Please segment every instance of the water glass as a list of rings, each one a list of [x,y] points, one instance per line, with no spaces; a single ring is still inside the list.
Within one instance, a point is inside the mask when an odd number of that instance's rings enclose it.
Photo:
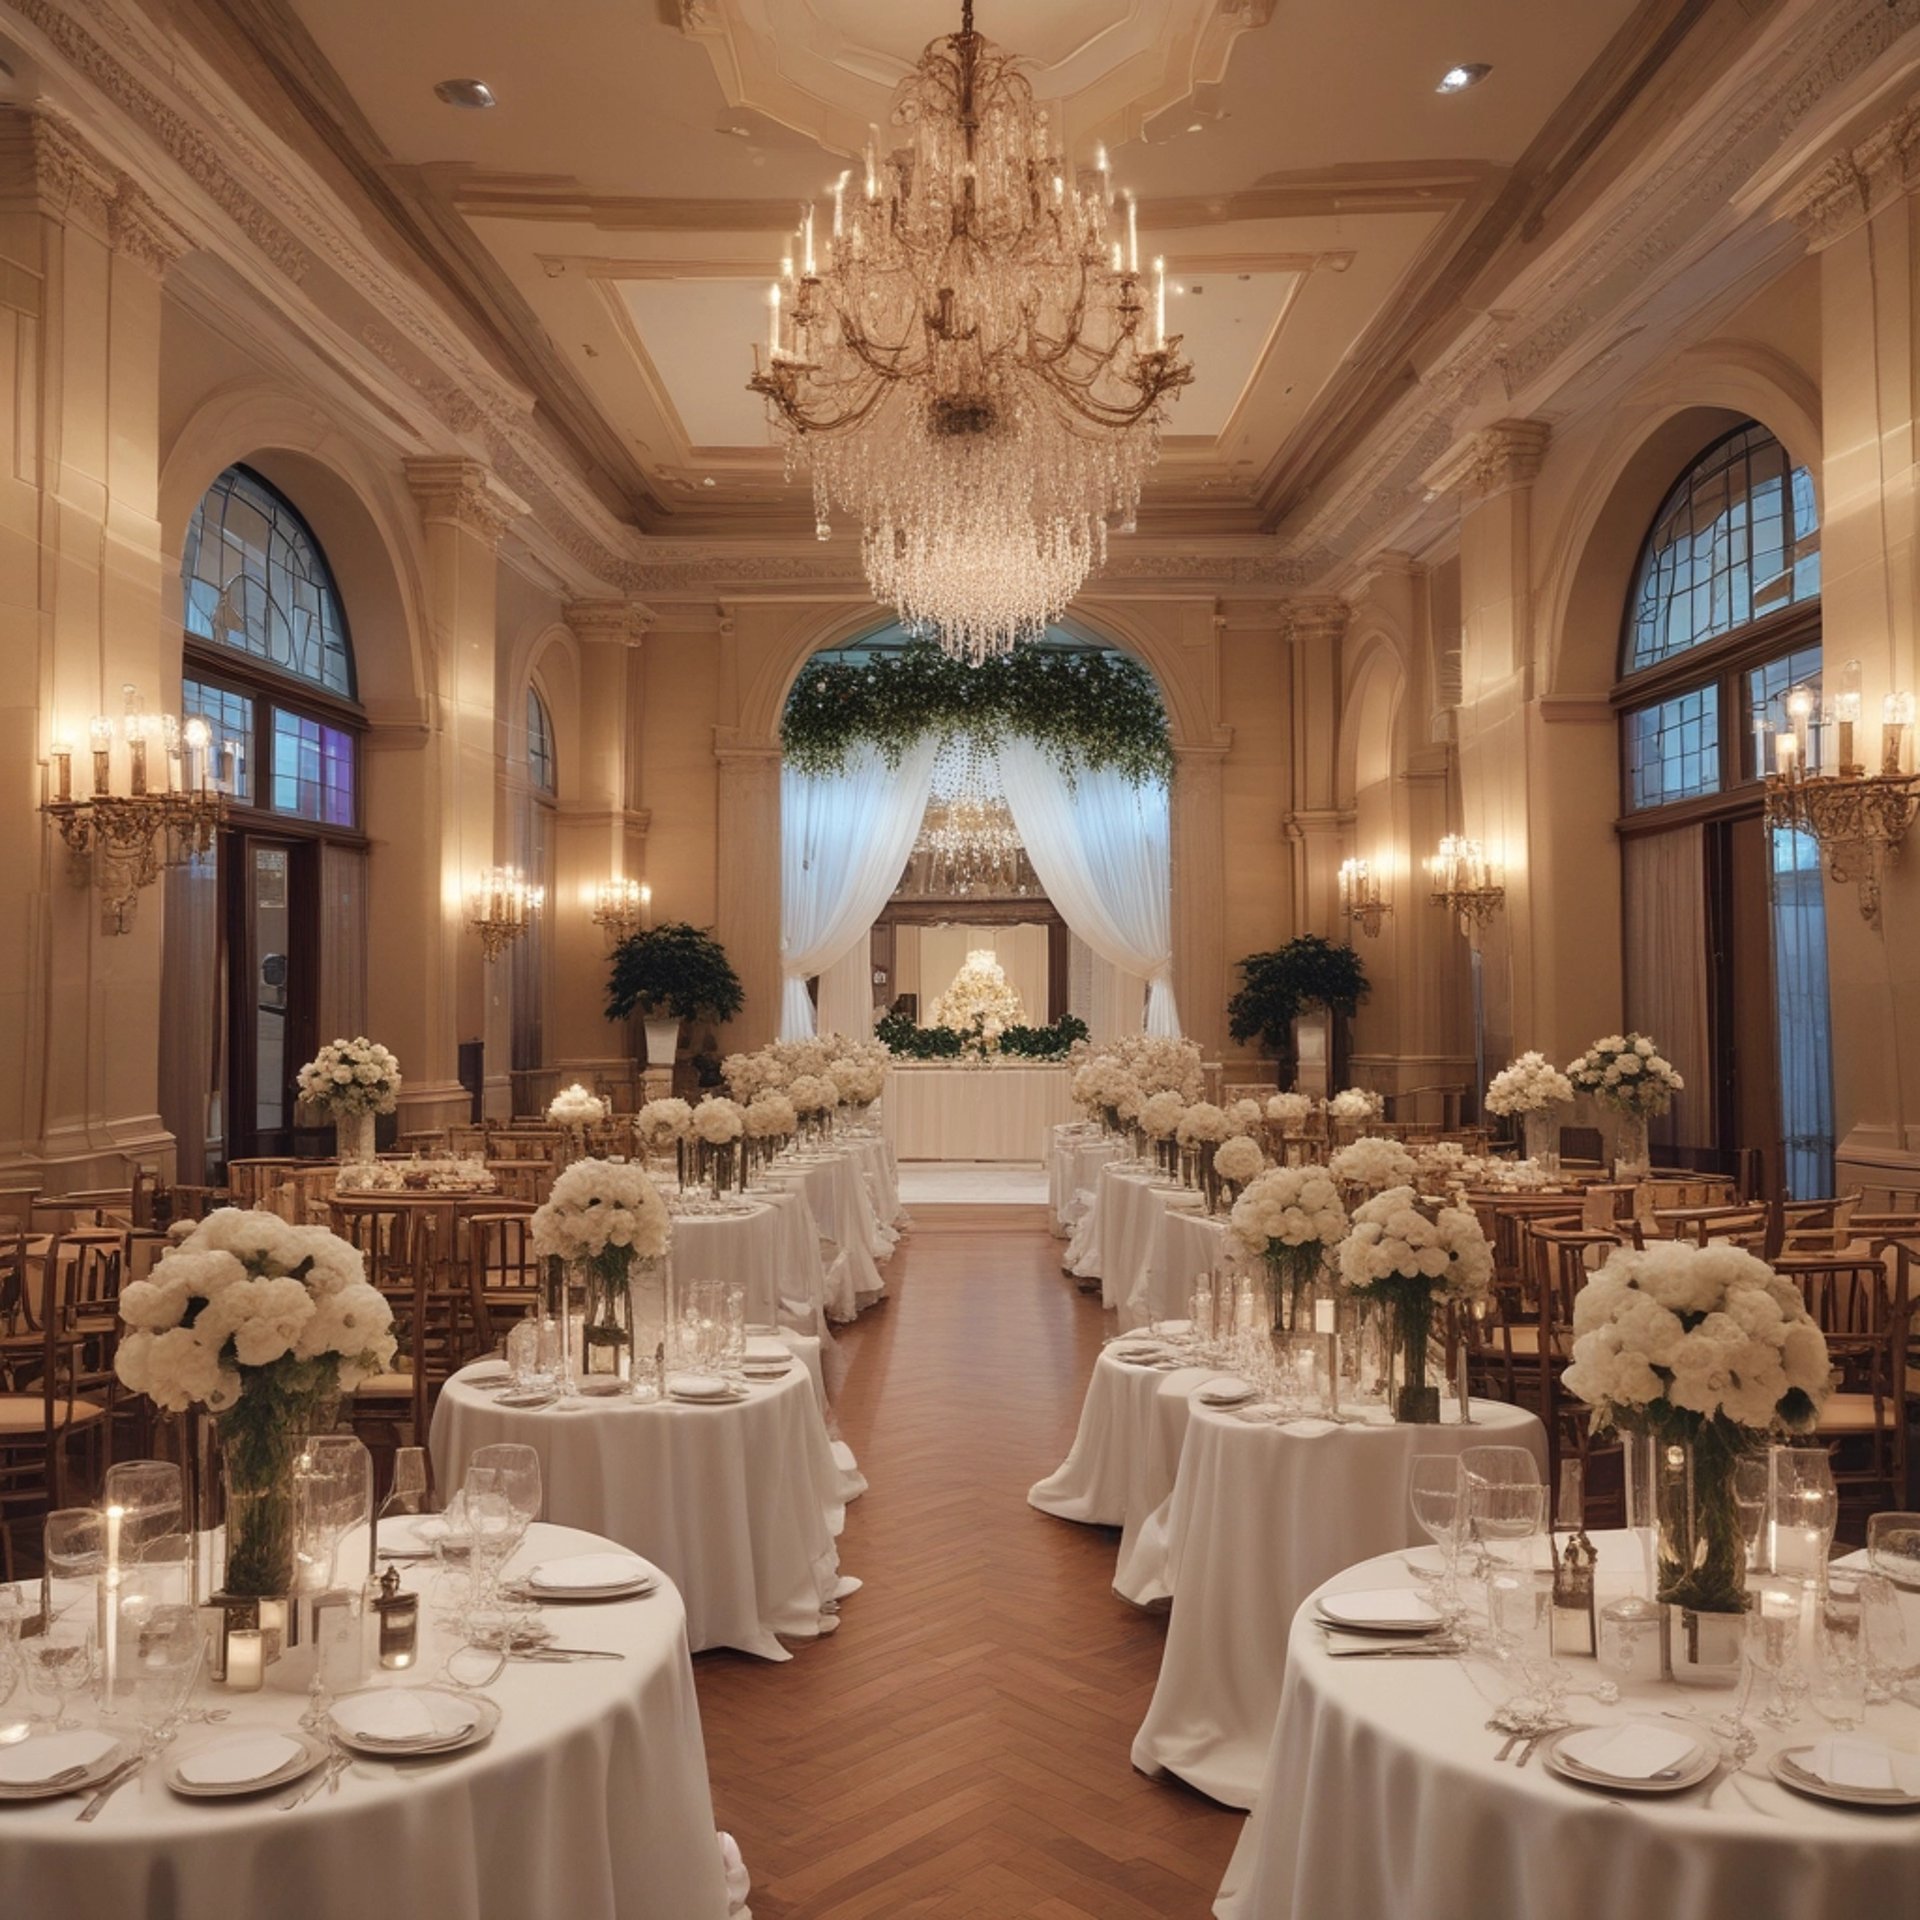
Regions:
[[[71,1612],[48,1622],[41,1633],[24,1643],[28,1653],[30,1675],[38,1690],[55,1700],[54,1731],[65,1731],[78,1724],[67,1716],[67,1703],[90,1689],[94,1680],[95,1629],[90,1616]]]
[[[1798,1718],[1790,1683],[1799,1661],[1805,1588],[1795,1580],[1770,1578],[1757,1583],[1750,1594],[1746,1620],[1745,1653],[1750,1670],[1770,1683],[1768,1701],[1760,1717],[1774,1727],[1791,1726]]]
[[[1461,1477],[1458,1459],[1454,1455],[1424,1454],[1413,1457],[1409,1478],[1409,1499],[1413,1517],[1443,1555],[1443,1574],[1435,1596],[1444,1612],[1458,1606],[1458,1563],[1465,1536]]]
[[[205,1657],[205,1637],[193,1607],[164,1604],[149,1611],[122,1644],[119,1683],[143,1729],[150,1749],[166,1743],[177,1729]]]
[[[1910,1639],[1900,1593],[1889,1579],[1879,1573],[1870,1573],[1860,1578],[1868,1703],[1881,1704],[1896,1698],[1908,1698],[1905,1689],[1920,1677],[1920,1648]]]
[[[1920,1513],[1887,1512],[1871,1515],[1868,1522],[1867,1543],[1870,1564],[1874,1571],[1897,1586],[1920,1591]]]
[[[726,1378],[736,1383],[743,1381],[746,1352],[746,1288],[741,1282],[720,1283],[721,1368]]]
[[[1857,1575],[1832,1573],[1824,1593],[1815,1595],[1815,1664],[1811,1694],[1813,1707],[1823,1720],[1843,1731],[1858,1726],[1864,1713],[1867,1682],[1862,1595]]]
[[[517,1392],[526,1392],[546,1384],[541,1371],[541,1321],[530,1315],[513,1326],[506,1335],[505,1356],[513,1387]]]

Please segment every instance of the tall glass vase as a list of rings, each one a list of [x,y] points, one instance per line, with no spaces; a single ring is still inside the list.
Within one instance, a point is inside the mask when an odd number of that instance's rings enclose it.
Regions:
[[[1614,1146],[1614,1175],[1617,1182],[1634,1182],[1645,1178],[1650,1170],[1650,1152],[1647,1117],[1642,1113],[1624,1111],[1619,1114]]]
[[[1524,1154],[1527,1159],[1543,1166],[1548,1165],[1558,1155],[1559,1125],[1557,1117],[1550,1107],[1525,1111],[1522,1115]]]
[[[624,1249],[611,1249],[579,1262],[582,1296],[580,1373],[584,1382],[631,1383],[634,1369],[634,1341],[630,1282],[631,1260]]]
[[[375,1157],[376,1116],[371,1112],[354,1112],[335,1115],[336,1156],[342,1164],[371,1162]]]
[[[329,1362],[304,1361],[242,1371],[242,1393],[235,1405],[216,1416],[224,1513],[224,1565],[218,1585],[228,1595],[251,1598],[285,1596],[294,1589],[296,1537],[296,1465],[303,1436],[330,1428],[338,1392],[337,1372]]]
[[[1423,1288],[1408,1287],[1393,1296],[1393,1339],[1399,1366],[1399,1383],[1393,1403],[1395,1418],[1401,1424],[1438,1424],[1440,1419],[1440,1394],[1438,1386],[1427,1381],[1427,1365],[1433,1313],[1433,1297]]]
[[[1715,1424],[1704,1424],[1693,1431],[1658,1434],[1653,1439],[1653,1483],[1657,1537],[1657,1598],[1667,1610],[1662,1671],[1681,1685],[1730,1688],[1739,1678],[1744,1627],[1746,1560],[1745,1533],[1734,1496],[1734,1481],[1744,1444]]]

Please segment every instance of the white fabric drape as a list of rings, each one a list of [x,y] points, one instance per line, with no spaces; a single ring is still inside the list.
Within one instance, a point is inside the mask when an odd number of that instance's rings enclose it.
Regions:
[[[1135,786],[1116,770],[1081,771],[1071,783],[1032,741],[1011,737],[999,748],[1001,783],[1017,828],[1043,889],[1076,934],[1113,967],[1148,979],[1145,1030],[1152,1034],[1179,1035],[1180,1027],[1172,987],[1169,793],[1163,782]]]
[[[822,970],[819,978],[816,1013],[819,1030],[856,1039],[871,1038],[874,1022],[871,940],[858,936],[841,957]]]
[[[1705,895],[1705,832],[1699,825],[1626,838],[1621,846],[1625,932],[1625,1008],[1628,1027],[1651,1036],[1682,1075],[1686,1090],[1676,1096],[1668,1114],[1651,1119],[1649,1133],[1656,1144],[1700,1149],[1715,1144],[1709,1011],[1709,966]]]
[[[842,773],[820,779],[782,768],[782,957],[784,981],[780,1037],[803,1038],[816,1031],[806,980],[823,972],[865,936],[899,880],[920,827],[929,796],[937,742],[927,736],[908,749],[897,767],[889,767],[878,749],[864,744],[850,751]]]

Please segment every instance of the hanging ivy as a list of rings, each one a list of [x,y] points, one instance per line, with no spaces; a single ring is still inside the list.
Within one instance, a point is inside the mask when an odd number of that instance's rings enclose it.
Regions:
[[[1151,673],[1136,660],[1112,653],[1026,645],[974,668],[949,657],[929,640],[858,663],[822,658],[804,668],[788,699],[782,725],[782,747],[788,763],[809,776],[843,771],[850,748],[871,743],[893,767],[922,735],[971,736],[989,749],[1011,736],[1032,739],[1066,774],[1114,768],[1136,785],[1172,776],[1172,753],[1164,709]]]

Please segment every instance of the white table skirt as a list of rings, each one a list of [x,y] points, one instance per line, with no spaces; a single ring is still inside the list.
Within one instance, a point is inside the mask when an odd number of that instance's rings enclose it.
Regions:
[[[30,1920],[200,1920],[201,1916],[283,1915],[286,1920],[367,1920],[410,1913],[438,1920],[520,1920],[563,1913],[571,1920],[725,1920],[728,1910],[681,1600],[670,1585],[641,1602],[569,1608],[553,1616],[568,1643],[620,1651],[625,1660],[558,1666],[512,1664],[486,1692],[504,1709],[498,1730],[488,1742],[440,1765],[410,1769],[356,1759],[333,1792],[282,1813],[277,1793],[237,1800],[187,1800],[170,1793],[153,1769],[115,1794],[94,1823],[79,1825],[73,1797],[7,1806],[0,1848],[0,1912]],[[245,1695],[205,1686],[198,1700],[232,1713],[222,1726],[185,1728],[170,1753],[245,1728],[293,1730],[307,1702],[300,1681],[274,1668],[265,1691]],[[513,1565],[605,1548],[607,1542],[556,1526],[535,1526]],[[424,1660],[415,1673],[382,1677],[405,1685],[436,1674],[452,1643],[423,1616]]]
[[[766,1200],[749,1199],[749,1211],[723,1215],[678,1215],[674,1218],[670,1258],[676,1284],[684,1288],[700,1282],[722,1282],[746,1287],[747,1319],[755,1324],[800,1323],[808,1316],[810,1304],[803,1294],[789,1311],[784,1298],[795,1271],[791,1263],[797,1239],[812,1239],[812,1276],[802,1266],[798,1275],[803,1288],[814,1275],[824,1285],[817,1233],[811,1232],[811,1222],[798,1223],[799,1234],[790,1231],[779,1206]]]
[[[1324,1920],[1372,1914],[1411,1920],[1831,1920],[1915,1910],[1915,1819],[1836,1808],[1790,1794],[1764,1775],[1770,1754],[1828,1731],[1811,1711],[1782,1733],[1751,1717],[1762,1744],[1748,1770],[1711,1788],[1660,1798],[1587,1791],[1553,1777],[1538,1759],[1525,1769],[1495,1762],[1499,1739],[1483,1731],[1495,1683],[1454,1661],[1335,1661],[1304,1607],[1291,1628],[1283,1698],[1255,1804],[1214,1909],[1220,1920]],[[1615,1708],[1578,1698],[1576,1720],[1597,1725],[1686,1708],[1718,1713],[1731,1697],[1638,1683]],[[1626,1590],[1638,1572],[1638,1544],[1617,1533],[1599,1536],[1601,1603]],[[1349,1569],[1325,1584],[1333,1591],[1412,1585],[1397,1554]],[[1867,1710],[1863,1731],[1911,1752],[1916,1744],[1913,1708],[1892,1704]],[[1909,1635],[1920,1633],[1920,1600],[1903,1598]]]
[[[726,1645],[773,1660],[790,1658],[777,1637],[812,1638],[833,1631],[839,1582],[835,1538],[845,1514],[841,1478],[804,1364],[776,1382],[752,1387],[747,1401],[713,1407],[604,1399],[541,1409],[507,1409],[457,1374],[442,1391],[432,1421],[431,1448],[438,1485],[457,1488],[474,1449],[497,1441],[531,1443],[541,1454],[546,1517],[608,1535],[658,1564],[681,1589],[694,1651]]]
[[[844,1323],[885,1293],[885,1281],[879,1270],[876,1246],[891,1247],[891,1238],[883,1240],[867,1183],[853,1154],[844,1148],[777,1159],[759,1176],[762,1185],[804,1194],[823,1240],[832,1248],[834,1256],[827,1264],[827,1311],[829,1318]]]
[[[1031,1506],[1062,1519],[1123,1529],[1113,1585],[1122,1595],[1140,1606],[1163,1597],[1150,1571],[1144,1581],[1134,1567],[1137,1533],[1172,1491],[1193,1391],[1217,1376],[1218,1369],[1198,1366],[1164,1370],[1121,1362],[1109,1347],[1096,1362],[1070,1454],[1056,1472],[1029,1490]]]
[[[897,1063],[888,1071],[883,1113],[887,1136],[900,1160],[1039,1162],[1045,1150],[1049,1128],[1072,1118],[1068,1065],[966,1067],[941,1063]]]
[[[1280,1704],[1286,1650],[1278,1626],[1312,1589],[1359,1560],[1424,1541],[1412,1518],[1406,1489],[1413,1456],[1486,1444],[1528,1445],[1545,1471],[1545,1429],[1532,1413],[1499,1403],[1475,1401],[1473,1426],[1461,1426],[1449,1405],[1443,1425],[1351,1424],[1301,1434],[1196,1405],[1191,1408],[1173,1492],[1165,1508],[1166,1561],[1162,1584],[1173,1600],[1156,1692],[1133,1746],[1133,1764],[1147,1773],[1171,1772],[1226,1805],[1252,1807]],[[1325,1920],[1347,1911],[1330,1907]]]
[[[1070,1270],[1078,1276],[1102,1281],[1102,1305],[1117,1311],[1122,1329],[1185,1315],[1194,1274],[1176,1269],[1170,1262],[1163,1227],[1170,1213],[1197,1209],[1202,1201],[1196,1190],[1159,1187],[1150,1169],[1117,1163],[1101,1168],[1086,1232],[1069,1249]]]
[[[1051,1229],[1057,1237],[1067,1237],[1090,1206],[1100,1168],[1125,1151],[1096,1127],[1082,1122],[1051,1128],[1048,1137],[1049,1209]]]
[[[1232,1260],[1226,1216],[1211,1216],[1178,1207],[1167,1210],[1163,1226],[1162,1263],[1166,1277],[1162,1290],[1190,1296],[1194,1282],[1204,1272],[1217,1279],[1229,1270]],[[1176,1310],[1183,1315],[1187,1309],[1184,1296]]]
[[[897,1156],[882,1131],[837,1134],[836,1141],[851,1152],[865,1179],[885,1253],[890,1253],[897,1241],[902,1208],[900,1193]],[[876,1248],[877,1257],[886,1257]]]

